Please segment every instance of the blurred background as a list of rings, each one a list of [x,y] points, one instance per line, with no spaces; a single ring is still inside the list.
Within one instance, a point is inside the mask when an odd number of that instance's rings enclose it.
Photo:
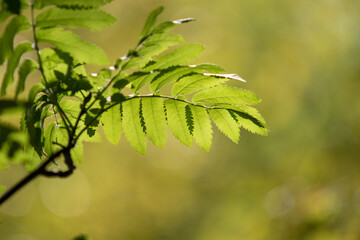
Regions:
[[[195,63],[211,62],[224,67],[228,73],[237,73],[248,82],[241,87],[255,91],[263,101],[257,107],[268,122],[271,132],[266,138],[243,131],[239,144],[234,144],[216,130],[212,148],[208,154],[194,144],[191,148],[184,147],[169,132],[166,148],[157,150],[149,141],[146,157],[136,153],[123,137],[116,147],[107,141],[85,145],[84,162],[70,178],[66,180],[39,178],[0,208],[0,240],[59,240],[70,239],[80,233],[86,233],[94,239],[149,240],[263,240],[303,239],[310,240],[351,240],[360,239],[360,48],[360,0],[303,0],[299,1],[277,0],[171,0],[115,0],[104,8],[120,20],[116,24],[100,33],[81,30],[82,36],[104,48],[112,61],[126,54],[128,49],[134,47],[148,12],[161,5],[165,6],[165,12],[160,16],[160,20],[194,17],[198,21],[177,27],[174,32],[182,34],[188,43],[200,43],[206,45],[206,51]],[[19,166],[0,172],[0,183],[9,186],[25,175],[25,170]]]

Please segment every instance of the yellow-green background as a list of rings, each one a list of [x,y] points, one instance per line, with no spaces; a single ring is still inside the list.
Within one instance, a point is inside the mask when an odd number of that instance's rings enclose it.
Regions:
[[[212,150],[208,154],[195,145],[190,148],[183,147],[169,132],[166,148],[158,149],[149,144],[147,156],[142,156],[131,149],[124,136],[116,147],[107,142],[85,145],[84,162],[72,177],[66,180],[38,178],[0,209],[0,240],[57,240],[70,239],[78,233],[87,233],[94,239],[105,240],[256,240],[267,239],[360,240],[360,90],[360,2],[356,0],[166,0],[116,0],[104,8],[120,20],[115,25],[99,33],[80,30],[82,36],[104,48],[112,60],[124,54],[135,45],[143,23],[149,11],[160,5],[166,8],[159,20],[195,17],[198,21],[177,27],[174,32],[182,34],[188,43],[203,43],[207,49],[200,59],[193,63],[210,62],[223,66],[228,73],[237,73],[248,82],[240,85],[255,92],[264,100],[258,107],[267,121],[271,131],[268,137],[256,136],[243,131],[238,145],[234,144],[216,130]],[[26,173],[21,167],[13,167],[0,173],[0,182],[9,186]]]

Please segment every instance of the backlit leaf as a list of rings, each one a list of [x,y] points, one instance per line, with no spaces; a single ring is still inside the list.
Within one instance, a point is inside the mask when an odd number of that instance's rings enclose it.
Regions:
[[[211,122],[207,112],[205,108],[192,105],[189,105],[190,109],[191,109],[194,125],[193,136],[197,144],[206,151],[209,151],[211,146],[212,140],[212,131]]]
[[[85,63],[99,65],[104,65],[109,63],[108,59],[106,55],[101,48],[97,46],[82,40],[76,35],[70,31],[59,28],[50,28],[46,29],[39,29],[36,34],[39,42],[46,42],[52,44],[62,51],[69,53],[74,59],[81,63]]]
[[[155,63],[150,65],[143,70],[148,71],[149,71],[157,69],[164,69],[172,66],[185,64],[196,58],[203,52],[204,48],[202,45],[196,44],[189,44],[178,48],[167,54],[158,58],[155,62]]]
[[[15,16],[7,25],[0,41],[0,64],[3,64],[5,60],[9,58],[11,55],[13,51],[13,41],[16,34],[21,31],[29,29],[31,26],[28,21],[26,17],[22,15],[18,15],[20,16]]]
[[[27,78],[27,76],[36,70],[37,70],[38,67],[36,62],[30,59],[26,59],[21,65],[19,69],[19,78],[16,90],[16,97],[25,90],[25,82]]]
[[[239,105],[247,104],[248,105],[255,104],[260,102],[260,100],[254,93],[247,90],[242,89],[228,86],[224,85],[220,85],[205,90],[195,94],[192,100],[193,102],[216,103],[221,103]]]
[[[131,145],[132,146],[133,146],[136,151],[142,154],[145,154],[146,150],[147,141],[146,140],[145,134],[141,125],[139,111],[140,113],[140,98],[133,98],[133,99],[123,102],[123,129],[125,133],[126,137]]]
[[[149,138],[154,144],[156,146],[162,148],[165,146],[166,138],[166,130],[167,128],[165,116],[163,99],[155,97],[148,97],[146,98],[142,98],[142,110],[145,123],[146,127],[147,134]]]
[[[117,105],[109,109],[105,112],[102,114],[101,121],[103,124],[103,129],[106,137],[111,143],[115,145],[119,142],[121,135],[122,131],[122,127],[121,112],[120,104]]]
[[[148,35],[150,33],[154,26],[157,18],[159,14],[161,14],[164,9],[162,6],[152,11],[147,18],[147,19],[143,28],[140,35],[140,39],[142,39]]]
[[[26,52],[28,52],[32,50],[32,46],[30,42],[25,42],[20,44],[16,47],[16,48],[14,52],[9,59],[7,66],[6,72],[2,83],[1,90],[1,94],[2,96],[6,94],[6,91],[9,86],[14,82],[14,73],[19,63],[21,56]]]
[[[64,26],[74,28],[78,27],[82,27],[87,28],[94,31],[102,29],[111,25],[116,22],[116,18],[105,12],[97,9],[87,9],[77,10],[58,8],[54,7],[46,10],[39,14],[36,19],[37,27],[43,28],[45,27]]]
[[[184,95],[192,93],[200,90],[209,88],[220,84],[226,81],[228,79],[224,78],[219,78],[208,76],[201,74],[191,74],[182,78],[174,84],[173,88],[172,89],[172,96]]]
[[[240,135],[239,126],[238,124],[230,114],[228,110],[224,109],[220,109],[214,108],[213,109],[209,109],[208,112],[211,118],[220,131],[230,138],[233,142],[237,143],[239,139]]]
[[[185,113],[185,107],[187,104],[183,102],[174,100],[173,99],[169,99],[165,101],[166,110],[166,114],[169,126],[171,131],[176,138],[182,143],[187,146],[191,146],[192,142],[192,137],[189,130],[189,126],[187,125],[187,121]]]

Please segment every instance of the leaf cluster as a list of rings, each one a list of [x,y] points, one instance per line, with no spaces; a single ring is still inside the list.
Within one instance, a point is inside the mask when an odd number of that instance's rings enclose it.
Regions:
[[[106,137],[112,144],[117,144],[123,133],[136,151],[145,154],[148,139],[156,146],[162,148],[166,142],[168,128],[179,141],[187,146],[192,145],[193,139],[203,150],[210,151],[214,125],[232,141],[237,143],[240,136],[240,128],[262,135],[267,135],[268,129],[264,119],[254,107],[260,100],[253,92],[228,85],[228,81],[244,81],[235,74],[225,74],[222,68],[214,64],[203,64],[191,65],[190,62],[195,59],[204,51],[204,46],[197,44],[186,44],[181,36],[170,32],[174,27],[195,20],[191,18],[157,23],[157,17],[163,10],[163,6],[150,13],[140,34],[138,43],[124,56],[117,59],[112,65],[101,69],[96,73],[89,74],[86,69],[87,64],[103,66],[110,63],[106,54],[101,48],[80,38],[71,30],[78,27],[97,31],[109,26],[117,20],[99,8],[110,1],[96,0],[33,0],[29,7],[21,1],[7,1],[3,0],[0,21],[5,23],[6,27],[0,41],[0,64],[7,64],[1,87],[0,114],[7,114],[14,111],[21,112],[20,129],[4,123],[0,124],[1,167],[5,167],[10,158],[29,165],[31,170],[44,158],[49,158],[60,150],[70,171],[74,168],[73,162],[82,162],[83,141],[100,142],[99,125],[103,128]],[[28,92],[26,100],[20,100],[19,95],[25,91],[27,77],[34,72],[39,72],[41,76],[37,84],[33,85]],[[34,39],[14,44],[14,37],[23,31],[31,31]],[[6,97],[10,88],[16,82],[14,98]],[[25,11],[31,11],[31,20],[21,14]],[[28,57],[30,52],[35,52],[36,58]],[[43,172],[44,175],[51,176],[51,172]]]

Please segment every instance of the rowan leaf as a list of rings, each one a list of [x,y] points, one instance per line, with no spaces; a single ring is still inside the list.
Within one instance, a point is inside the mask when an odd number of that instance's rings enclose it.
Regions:
[[[165,101],[166,113],[168,124],[173,135],[182,143],[187,146],[191,146],[192,142],[192,136],[191,136],[185,113],[185,108],[187,104],[183,102],[171,99],[169,99]]]
[[[212,140],[212,131],[211,122],[207,112],[205,108],[199,106],[189,105],[190,109],[191,109],[193,122],[194,123],[193,136],[197,144],[206,151],[209,151],[211,146]]]
[[[172,34],[154,34],[149,37],[146,40],[137,51],[135,56],[134,56],[123,66],[123,70],[131,69],[135,69],[144,67],[154,56],[159,54],[166,50],[170,47],[176,45],[184,43],[184,41],[182,37],[178,35]]]
[[[192,100],[193,102],[214,103],[221,103],[239,105],[245,105],[243,104],[250,105],[255,104],[260,102],[260,100],[253,92],[246,90],[225,85],[220,85],[205,90],[198,93],[193,96]]]
[[[150,85],[150,90],[153,94],[165,85],[169,83],[177,81],[187,74],[194,72],[194,73],[207,71],[208,72],[222,72],[223,70],[222,68],[213,64],[198,64],[200,65],[182,66],[174,66],[160,71],[160,74],[156,76]]]
[[[56,146],[53,142],[56,142],[56,124],[52,122],[47,125],[44,131],[44,149],[48,156],[49,156],[55,152]]]
[[[237,143],[239,139],[240,135],[239,125],[231,115],[228,110],[224,109],[220,109],[215,108],[211,109],[208,109],[208,112],[211,118],[220,131],[226,135],[228,137],[235,143]]]
[[[16,47],[16,48],[14,52],[9,59],[7,66],[6,72],[4,77],[3,80],[1,88],[1,94],[2,96],[6,94],[6,91],[9,86],[14,82],[14,73],[20,61],[20,59],[23,54],[32,50],[32,46],[30,42],[25,42],[20,44]]]
[[[163,99],[156,97],[147,97],[142,99],[142,111],[146,127],[146,131],[147,135],[154,145],[160,148],[164,148],[166,141],[166,132],[167,128],[164,109],[164,104]]]
[[[142,154],[145,154],[146,150],[147,141],[146,140],[145,134],[141,125],[140,118],[140,98],[134,98],[129,100],[122,103],[123,107],[123,129],[125,133],[126,137],[131,145],[136,151]]]
[[[152,64],[144,68],[144,71],[149,71],[157,69],[165,69],[172,66],[185,64],[196,58],[203,52],[204,48],[202,45],[196,44],[189,44],[180,47],[156,59],[156,61]]]
[[[109,63],[107,56],[102,49],[97,46],[82,40],[76,35],[70,31],[59,28],[48,28],[44,29],[39,29],[36,33],[39,42],[46,42],[52,44],[56,47],[62,51],[66,52],[76,60],[80,63],[85,63],[99,65],[104,65]]]
[[[51,5],[55,5],[61,7],[70,7],[89,8],[97,8],[113,1],[114,0],[34,0],[35,7],[38,8],[42,8]]]
[[[27,59],[23,62],[22,62],[21,66],[20,66],[18,74],[19,74],[19,78],[18,83],[16,89],[16,98],[17,98],[19,94],[23,92],[25,88],[25,82],[29,74],[30,74],[36,70],[37,70],[38,66],[36,62],[30,59]]]
[[[147,19],[143,28],[140,35],[140,39],[142,39],[148,35],[152,30],[153,29],[157,18],[159,14],[161,14],[164,9],[162,6],[152,11],[147,18]]]
[[[25,30],[29,29],[31,26],[28,21],[26,17],[22,15],[18,15],[20,16],[15,16],[7,25],[0,41],[0,64],[3,64],[5,61],[7,59],[12,55],[13,51],[13,43],[15,35],[19,32]]]
[[[109,109],[105,112],[102,114],[101,121],[103,125],[103,129],[106,137],[112,144],[117,145],[121,137],[122,129],[121,109],[121,105],[119,104]]]
[[[52,27],[59,26],[64,26],[72,28],[83,27],[95,31],[100,30],[113,24],[116,22],[116,18],[105,12],[97,9],[84,9],[78,10],[66,9],[54,7],[46,10],[39,14],[36,19],[36,26],[40,28]]]
[[[194,92],[212,87],[220,84],[223,83],[228,80],[225,78],[218,78],[210,76],[207,76],[203,74],[190,74],[186,76],[185,76],[175,83],[172,89],[172,96],[184,95],[189,94]]]

